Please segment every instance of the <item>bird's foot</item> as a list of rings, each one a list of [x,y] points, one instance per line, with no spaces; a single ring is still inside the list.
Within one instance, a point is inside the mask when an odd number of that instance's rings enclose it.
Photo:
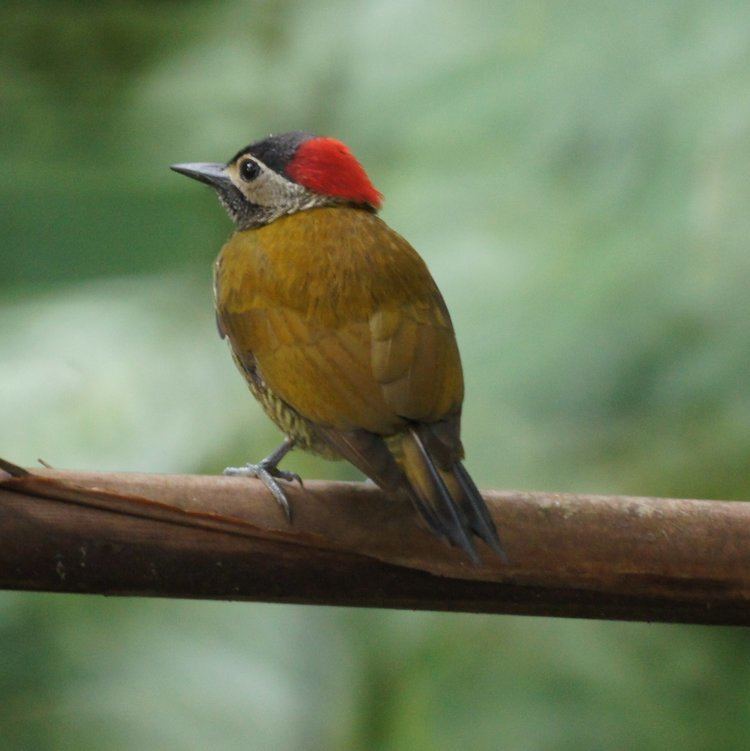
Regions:
[[[276,480],[283,480],[289,482],[297,481],[300,487],[304,487],[301,477],[296,473],[282,470],[271,461],[265,459],[256,464],[249,463],[241,467],[228,467],[224,469],[223,474],[229,476],[253,477],[259,479],[271,493],[284,512],[289,522],[291,522],[291,507],[285,492]]]

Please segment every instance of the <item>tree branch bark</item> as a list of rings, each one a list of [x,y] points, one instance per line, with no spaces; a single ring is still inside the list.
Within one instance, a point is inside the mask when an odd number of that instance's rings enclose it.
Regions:
[[[421,528],[411,508],[392,502],[370,484],[308,482],[303,489],[287,486],[294,517],[292,526],[261,483],[243,478],[70,472],[41,470],[30,473],[0,461],[0,588],[122,595],[202,598],[636,620],[748,625],[750,621],[750,503],[491,491],[484,494],[511,562],[505,566],[482,546],[483,565],[476,567]]]

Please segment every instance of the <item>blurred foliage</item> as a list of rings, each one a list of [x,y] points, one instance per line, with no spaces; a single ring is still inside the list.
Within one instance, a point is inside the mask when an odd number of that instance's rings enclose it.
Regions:
[[[210,193],[166,170],[171,161],[226,159],[244,144],[269,132],[308,128],[349,142],[387,198],[383,216],[425,255],[453,311],[468,380],[464,433],[471,471],[486,486],[731,498],[750,496],[750,340],[748,336],[750,264],[750,5],[736,1],[532,2],[475,3],[314,0],[307,2],[42,2],[30,0],[0,6],[0,259],[0,456],[31,464],[39,455],[58,467],[207,472],[267,453],[279,437],[252,402],[213,326],[209,267],[230,225]],[[0,745],[4,749],[456,749],[723,749],[740,747],[748,732],[749,638],[737,630],[219,604],[5,594],[0,597]],[[305,476],[355,477],[347,467],[296,454],[288,462]]]

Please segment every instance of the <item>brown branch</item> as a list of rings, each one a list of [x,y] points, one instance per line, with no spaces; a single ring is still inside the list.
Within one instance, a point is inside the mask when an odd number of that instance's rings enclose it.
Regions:
[[[29,473],[0,461],[0,588],[107,594],[256,600],[260,601],[723,624],[750,624],[750,503],[507,492],[484,493],[512,562],[505,566],[483,547],[484,565],[476,568],[421,528],[410,508],[390,501],[372,485],[319,482],[287,488],[295,514],[291,527],[262,484],[242,478],[63,472],[45,469]]]

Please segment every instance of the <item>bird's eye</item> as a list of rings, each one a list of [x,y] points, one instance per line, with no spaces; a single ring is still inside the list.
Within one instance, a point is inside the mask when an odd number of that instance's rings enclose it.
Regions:
[[[261,171],[261,169],[258,163],[252,160],[246,160],[241,164],[239,172],[242,179],[247,182],[252,181],[258,177]]]

